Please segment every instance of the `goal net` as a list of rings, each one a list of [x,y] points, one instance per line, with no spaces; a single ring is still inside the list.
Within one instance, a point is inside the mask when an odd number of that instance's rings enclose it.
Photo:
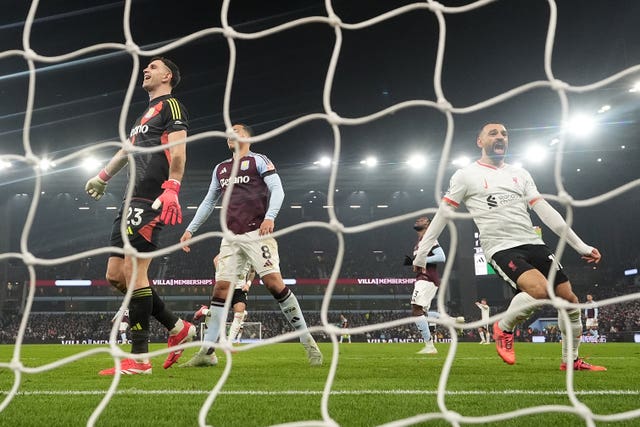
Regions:
[[[16,260],[25,265],[29,278],[29,288],[11,362],[0,362],[0,373],[13,378],[10,389],[0,396],[0,416],[26,387],[25,374],[39,374],[100,353],[108,353],[116,362],[130,355],[114,344],[80,352],[65,359],[44,363],[22,358],[22,346],[36,291],[37,268],[64,264],[112,252],[114,248],[106,247],[49,258],[35,256],[31,233],[47,178],[43,162],[49,159],[34,150],[32,138],[40,75],[36,71],[39,65],[56,65],[87,58],[105,51],[117,51],[129,55],[132,65],[118,127],[119,140],[104,142],[70,152],[54,160],[60,169],[98,150],[124,148],[129,155],[163,150],[168,147],[140,148],[128,143],[127,116],[131,108],[133,94],[140,82],[141,69],[148,59],[193,43],[202,43],[211,37],[218,37],[228,43],[228,67],[224,82],[217,75],[215,84],[225,84],[222,114],[224,123],[217,130],[190,134],[186,144],[196,147],[210,139],[222,140],[233,135],[234,111],[232,104],[239,44],[285,34],[295,29],[322,26],[332,35],[321,99],[322,112],[299,115],[284,124],[252,137],[251,143],[265,143],[265,153],[278,148],[273,138],[318,121],[332,130],[332,154],[326,193],[327,221],[307,221],[276,230],[276,238],[302,230],[312,233],[318,229],[332,233],[336,241],[336,257],[321,307],[320,322],[309,326],[311,333],[326,333],[331,342],[330,350],[324,353],[329,364],[320,402],[321,420],[296,420],[292,425],[305,426],[317,425],[335,426],[331,404],[335,396],[336,377],[342,358],[338,342],[340,334],[364,334],[381,329],[414,324],[411,317],[346,329],[333,324],[328,314],[341,268],[347,262],[345,236],[375,232],[381,227],[414,219],[418,216],[434,213],[448,181],[457,124],[462,116],[485,112],[509,100],[536,91],[546,91],[556,98],[557,123],[566,123],[570,116],[569,95],[590,93],[624,81],[640,72],[640,63],[610,72],[607,77],[580,85],[556,78],[553,59],[558,18],[558,2],[551,0],[536,2],[545,5],[547,18],[544,52],[536,52],[545,78],[532,79],[469,105],[458,105],[444,82],[449,19],[471,16],[483,8],[493,7],[495,14],[512,2],[487,0],[469,1],[424,1],[405,4],[355,21],[336,12],[334,2],[327,0],[321,13],[293,20],[261,30],[244,32],[242,27],[230,25],[230,6],[242,8],[242,3],[226,0],[221,4],[220,26],[212,26],[168,42],[144,48],[135,37],[131,22],[132,0],[124,0],[122,16],[124,43],[100,43],[54,56],[40,52],[31,45],[32,32],[41,1],[32,0],[23,26],[22,48],[0,51],[0,60],[21,60],[27,64],[28,83],[23,129],[23,150],[0,154],[1,167],[20,162],[32,169],[35,177],[18,248],[0,253],[0,261]],[[348,131],[359,126],[376,126],[388,118],[415,108],[436,112],[445,124],[432,199],[425,203],[424,208],[354,225],[345,225],[335,207],[343,154],[349,149]],[[419,84],[431,87],[418,98],[398,102],[392,99],[372,113],[342,114],[334,107],[334,84],[347,34],[362,33],[402,17],[418,15],[432,18],[437,31],[432,85]],[[448,404],[448,379],[456,361],[459,325],[454,317],[448,315],[445,300],[453,273],[453,262],[448,262],[445,267],[436,307],[441,317],[429,320],[450,331],[451,345],[442,369],[436,393],[439,411],[426,413],[417,408],[414,416],[395,420],[387,424],[394,427],[417,424],[433,420],[443,420],[452,425],[498,422],[537,413],[567,413],[583,418],[586,425],[593,426],[598,422],[626,420],[640,417],[640,408],[613,414],[601,414],[583,404],[574,387],[575,374],[570,368],[566,374],[566,405],[538,405],[532,400],[523,403],[519,410],[476,416],[451,410]],[[556,146],[552,177],[558,193],[543,196],[565,208],[565,220],[571,226],[577,208],[592,208],[640,188],[640,179],[635,179],[595,196],[574,199],[564,184],[565,131],[561,130]],[[231,347],[231,343],[222,343],[221,347],[227,356],[227,363],[219,380],[200,409],[197,422],[205,426],[207,417],[229,376],[233,351],[246,352],[299,337],[303,332],[293,332],[260,341],[262,323],[245,323],[243,338],[256,337],[259,341],[245,346]],[[117,374],[86,423],[92,426],[101,422],[101,416],[119,390],[121,379]],[[471,223],[472,217],[464,212],[449,216],[450,247],[447,258],[454,261],[459,241],[458,228],[461,223]],[[203,233],[193,239],[193,244],[225,237],[234,240],[225,223],[230,190],[223,199],[218,232]],[[485,53],[468,52],[476,61],[499,62],[510,61],[488,47]],[[181,245],[175,244],[150,254],[138,254],[128,246],[123,252],[140,257],[158,257],[181,251]],[[558,321],[568,323],[568,304],[555,298],[545,302],[558,308]],[[636,293],[597,301],[599,307],[640,298]],[[560,260],[566,248],[566,237],[561,236],[555,251]],[[483,27],[481,22],[472,22],[466,27],[470,37],[475,37],[473,26]],[[483,326],[484,320],[465,324],[466,331]],[[135,169],[130,161],[129,189],[133,187]],[[130,287],[121,306],[128,307],[132,292]],[[114,322],[110,340],[115,343],[118,322]],[[379,65],[410,68],[411,61],[404,63]],[[181,344],[182,349],[195,349],[199,343]],[[169,349],[148,353],[152,357],[166,354]],[[240,166],[236,161],[230,187]],[[130,205],[131,190],[126,195],[125,207]],[[490,322],[500,319],[504,312],[491,317]],[[423,52],[417,51],[408,56],[420,57]],[[597,17],[585,27],[594,27]],[[473,67],[468,67],[468,79],[473,73]],[[171,21],[169,8],[164,19]],[[304,181],[306,172],[301,172],[299,180]],[[368,2],[360,2],[363,8],[370,7]],[[358,94],[347,93],[348,97],[357,98]],[[129,241],[123,228],[123,240]],[[194,423],[195,416],[184,423]]]

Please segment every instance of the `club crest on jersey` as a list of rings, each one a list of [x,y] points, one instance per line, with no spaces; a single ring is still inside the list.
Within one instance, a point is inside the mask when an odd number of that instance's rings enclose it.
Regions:
[[[154,116],[155,112],[155,108],[150,108],[146,114],[145,114],[144,118],[148,119]]]
[[[250,162],[248,161],[250,160],[243,160],[241,163],[240,167],[241,168],[239,169],[243,171],[248,170]]]

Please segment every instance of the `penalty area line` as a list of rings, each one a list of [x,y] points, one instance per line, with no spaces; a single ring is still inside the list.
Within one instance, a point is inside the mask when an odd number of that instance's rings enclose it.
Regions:
[[[449,396],[464,395],[484,395],[488,394],[497,395],[567,395],[567,390],[451,390],[444,393]],[[437,391],[433,390],[334,390],[330,393],[335,396],[346,395],[437,395]],[[305,390],[290,390],[274,391],[252,390],[230,390],[219,392],[219,395],[268,396],[303,395],[321,395],[323,391]],[[31,391],[19,391],[16,395],[25,396],[69,396],[102,395],[106,394],[106,390],[35,390]],[[117,395],[208,395],[211,391],[205,390],[154,390],[127,389],[115,391]],[[582,391],[576,391],[576,395],[633,395],[640,396],[640,390],[586,390]],[[8,395],[8,391],[0,390],[0,395]]]

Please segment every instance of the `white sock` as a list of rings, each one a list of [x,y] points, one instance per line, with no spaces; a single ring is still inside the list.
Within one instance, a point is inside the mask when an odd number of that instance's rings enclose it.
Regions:
[[[175,335],[177,334],[183,329],[184,325],[182,319],[178,319],[178,320],[174,326],[169,332],[170,335]]]
[[[520,292],[514,296],[506,312],[506,316],[499,321],[498,325],[502,331],[512,332],[518,324],[530,317],[535,312],[537,308],[533,308],[523,309],[522,307],[537,300],[525,292]]]
[[[129,343],[128,342],[127,337],[125,332],[121,333],[121,339],[123,344]]]
[[[422,316],[416,316],[414,319],[414,323],[415,323],[423,338],[425,344],[427,344],[431,339],[431,335],[427,319],[425,315],[420,315]]]
[[[238,335],[239,332],[242,325],[242,322],[244,318],[244,312],[239,312],[241,313],[234,313],[234,317],[231,325],[230,326],[228,338],[229,341],[232,342],[235,340]]]
[[[566,363],[572,362],[578,358],[578,346],[579,348],[582,332],[582,325],[580,311],[576,309],[574,310],[568,311],[570,322],[570,329],[571,337],[568,337],[567,331],[563,330],[563,326],[564,322],[558,321],[561,333],[562,341],[562,361]],[[570,338],[573,345],[571,357],[568,357],[568,344]]]
[[[279,302],[280,309],[291,325],[297,330],[302,330],[307,329],[307,325],[297,299],[293,292],[289,291],[288,296],[281,302]],[[308,342],[314,339],[309,332],[300,336],[300,342]]]
[[[207,329],[203,341],[217,342],[219,337],[220,329],[220,325],[225,314],[224,307],[220,306],[210,305],[210,311],[211,315],[207,319],[206,326],[207,324]],[[201,354],[212,354],[214,349],[215,348],[203,344],[199,352]]]
[[[481,340],[481,342],[486,342],[485,336],[485,332],[484,331],[480,331],[479,333]]]

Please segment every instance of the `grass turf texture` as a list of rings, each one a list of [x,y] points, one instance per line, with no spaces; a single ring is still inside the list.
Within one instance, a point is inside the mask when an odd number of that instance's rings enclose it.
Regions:
[[[414,344],[354,344],[340,345],[340,362],[329,402],[329,413],[341,426],[371,426],[424,413],[438,412],[436,389],[449,344],[437,344],[438,355],[416,355],[421,346]],[[331,344],[320,344],[325,356],[325,367],[310,368],[300,344],[277,344],[234,355],[231,375],[207,416],[207,423],[218,426],[259,426],[307,420],[321,420],[321,395],[329,368]],[[571,405],[566,393],[566,373],[559,371],[560,344],[516,344],[517,364],[509,367],[499,359],[493,346],[482,346],[475,343],[461,343],[450,374],[445,401],[448,409],[466,416],[483,416],[539,405]],[[162,369],[163,356],[153,359],[154,373],[147,376],[122,376],[116,395],[99,418],[97,426],[196,426],[198,412],[222,371],[226,358],[222,356],[217,367],[180,369],[175,366],[168,370]],[[112,366],[112,358],[102,353],[44,373],[23,375],[20,393],[0,415],[0,426],[84,426],[110,385],[111,378],[96,375],[100,369]],[[582,344],[581,352],[590,362],[607,366],[608,372],[576,372],[574,381],[579,400],[597,414],[611,414],[640,408],[640,344]],[[33,368],[85,350],[91,346],[25,345],[22,350],[22,363]],[[585,426],[584,420],[573,413],[541,413],[483,425],[504,426]],[[13,382],[13,371],[0,368],[0,399],[4,399]],[[598,426],[640,426],[640,417],[620,422],[597,422]],[[12,356],[13,346],[0,346],[0,362],[8,362]],[[451,425],[442,420],[431,420],[417,425],[442,426]],[[186,349],[181,362],[186,361],[195,349]]]

